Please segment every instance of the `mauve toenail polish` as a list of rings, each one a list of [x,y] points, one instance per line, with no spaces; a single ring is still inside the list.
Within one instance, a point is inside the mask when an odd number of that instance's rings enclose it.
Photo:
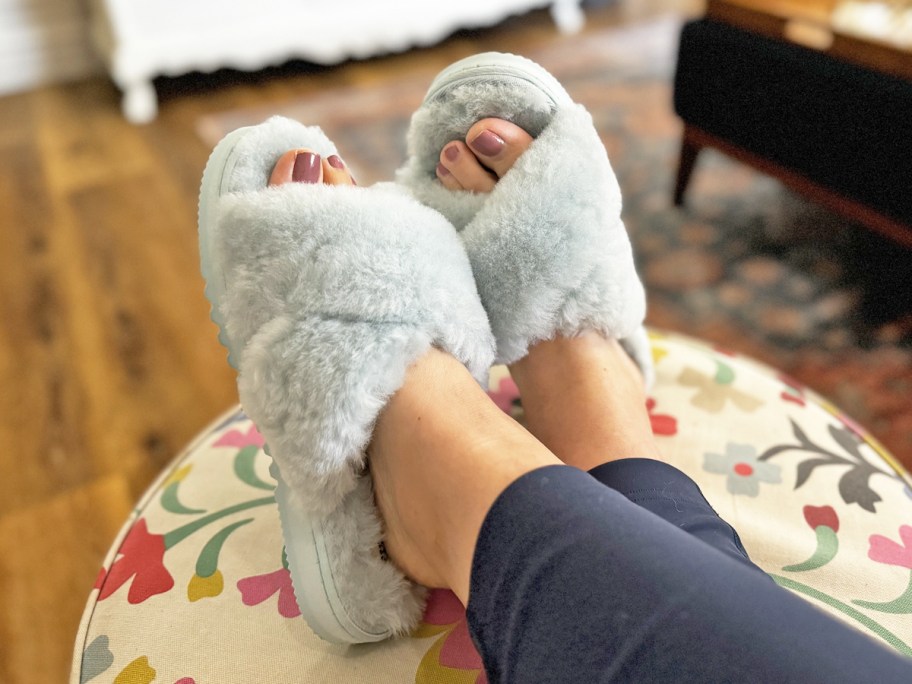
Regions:
[[[340,157],[336,155],[332,155],[327,158],[327,162],[334,168],[339,169],[344,169],[344,164]]]
[[[444,154],[447,160],[454,162],[458,158],[459,154],[459,150],[456,145],[452,145],[444,150]]]
[[[448,169],[441,164],[438,164],[436,170],[438,176],[445,176],[450,175],[450,173]]]
[[[321,156],[311,152],[303,152],[296,155],[292,173],[292,179],[294,182],[315,183],[319,182],[321,169]]]
[[[470,147],[475,151],[485,156],[496,156],[501,152],[506,142],[492,131],[485,130],[473,139],[470,143]]]

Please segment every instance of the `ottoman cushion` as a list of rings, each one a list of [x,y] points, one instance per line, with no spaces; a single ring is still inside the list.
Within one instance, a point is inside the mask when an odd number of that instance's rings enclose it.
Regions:
[[[161,682],[187,684],[210,682],[485,682],[480,659],[469,638],[462,606],[449,591],[432,591],[422,626],[411,636],[376,644],[342,647],[319,640],[299,615],[285,562],[268,462],[260,435],[237,407],[208,427],[147,491],[115,541],[93,587],[77,638],[71,682]],[[901,467],[866,432],[824,400],[763,365],[688,338],[653,331],[650,338],[658,376],[647,406],[663,457],[695,479],[719,514],[735,526],[752,558],[779,583],[864,632],[912,656],[912,490]],[[492,371],[490,396],[503,409],[522,419],[516,389],[503,366]]]

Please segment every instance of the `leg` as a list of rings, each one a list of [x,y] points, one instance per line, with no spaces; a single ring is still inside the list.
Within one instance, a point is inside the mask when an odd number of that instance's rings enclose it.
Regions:
[[[421,616],[423,590],[408,581],[381,553],[382,523],[376,508],[365,453],[382,408],[403,384],[408,368],[436,349],[463,370],[472,383],[484,380],[493,355],[493,342],[465,253],[453,227],[435,213],[387,187],[354,188],[332,144],[318,129],[276,117],[261,125],[231,132],[214,150],[204,172],[199,213],[201,261],[214,321],[237,369],[240,400],[267,442],[289,569],[303,616],[321,637],[344,644],[376,641],[414,628]]]
[[[588,333],[575,338],[560,337],[532,345],[527,356],[512,365],[510,370],[520,390],[529,430],[565,463],[586,470],[601,483],[618,491],[635,503],[754,569],[736,531],[717,515],[696,484],[682,472],[660,460],[645,407],[646,400],[642,380],[635,365],[617,343],[594,333]]]
[[[516,424],[500,416],[459,366],[439,352],[418,361],[378,421],[371,449],[371,468],[393,560],[427,583],[448,585],[468,606],[469,625],[491,681],[527,683],[629,681],[899,682],[910,676],[911,664],[769,582],[765,577],[700,542],[574,468],[558,464]]]
[[[498,498],[482,526],[474,558],[468,615],[470,628],[492,682],[809,682],[910,681],[912,663],[766,580],[764,576],[675,528],[574,468],[541,468],[519,479]]]
[[[718,516],[691,479],[670,465],[660,463],[645,405],[644,381],[636,365],[617,342],[591,332],[569,338],[560,336],[531,345],[527,355],[509,367],[520,390],[528,426],[532,434],[564,462],[586,470],[604,484],[621,492],[634,502],[754,569],[735,530]],[[499,119],[485,119],[471,126],[464,141],[453,141],[442,149],[436,177],[446,188],[486,193],[510,170],[532,142],[531,136],[517,126]]]
[[[686,124],[682,136],[682,143],[675,189],[673,199],[675,206],[682,206],[684,201],[684,195],[688,186],[698,156],[703,146],[696,141],[689,127]]]

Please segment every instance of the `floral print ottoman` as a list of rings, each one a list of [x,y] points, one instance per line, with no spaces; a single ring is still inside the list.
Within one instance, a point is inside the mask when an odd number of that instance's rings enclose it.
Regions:
[[[453,684],[486,682],[481,662],[470,640],[461,603],[448,591],[432,591],[422,625],[411,636],[377,644],[344,647],[327,644],[312,634],[299,613],[292,591],[262,438],[240,409],[235,409],[208,428],[146,492],[114,543],[92,589],[76,642],[71,683],[186,684],[241,682],[407,682]],[[763,365],[688,338],[653,331],[651,337],[658,378],[647,404],[663,457],[694,477],[718,512],[738,529],[749,554],[777,583],[905,654],[912,655],[912,492],[908,475],[873,438],[826,401]],[[504,410],[521,419],[517,389],[502,366],[492,371],[490,396]]]

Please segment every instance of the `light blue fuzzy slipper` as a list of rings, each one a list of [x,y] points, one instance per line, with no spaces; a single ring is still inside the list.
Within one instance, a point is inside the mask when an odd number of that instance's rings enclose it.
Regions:
[[[201,263],[213,316],[238,376],[241,403],[267,441],[278,485],[276,493],[293,585],[302,613],[316,633],[330,641],[348,643],[376,641],[412,630],[421,616],[424,592],[380,556],[381,527],[364,456],[378,413],[402,383],[407,367],[434,345],[462,361],[478,380],[483,383],[493,356],[493,341],[461,241],[448,221],[392,186],[372,188],[296,183],[267,188],[270,171],[283,152],[306,146],[324,157],[337,152],[320,130],[276,117],[263,124],[231,133],[214,149],[202,178],[199,215]]]
[[[653,377],[651,353],[644,329],[645,295],[634,266],[630,242],[620,216],[621,198],[619,187],[589,113],[571,99],[559,82],[542,67],[524,58],[502,53],[484,53],[460,61],[443,70],[434,80],[420,108],[413,115],[408,133],[408,160],[397,173],[397,182],[423,203],[441,212],[461,231],[481,297],[497,342],[497,362],[511,363],[525,356],[531,343],[561,335],[571,336],[592,328],[620,341],[640,367],[648,385]],[[527,131],[536,139],[490,194],[448,190],[437,180],[435,172],[442,148],[450,141],[463,140],[472,124],[486,117],[506,118]]]

